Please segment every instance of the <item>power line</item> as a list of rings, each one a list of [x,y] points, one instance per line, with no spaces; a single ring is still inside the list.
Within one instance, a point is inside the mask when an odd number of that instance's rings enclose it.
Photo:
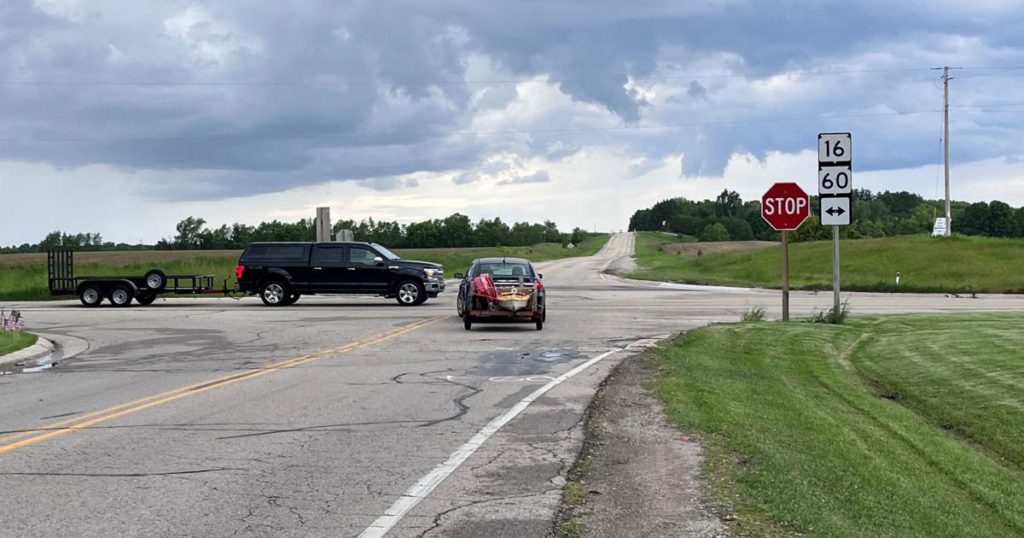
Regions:
[[[423,85],[427,86],[460,85],[487,85],[578,82],[620,82],[626,79],[637,81],[686,81],[693,80],[751,78],[756,79],[780,76],[823,76],[876,73],[903,73],[928,71],[928,68],[902,68],[882,69],[798,70],[775,72],[680,74],[669,76],[633,76],[628,73],[597,77],[550,78],[539,75],[529,78],[494,79],[488,80],[393,80],[389,81],[373,80],[341,80],[275,81],[271,80],[233,81],[115,81],[89,80],[55,81],[0,81],[0,86],[129,86],[156,87],[163,86],[228,87],[323,86],[376,86],[380,85],[397,86]]]
[[[824,121],[838,119],[849,119],[926,114],[941,112],[935,109],[909,111],[837,114],[813,116],[766,118],[757,119],[675,123],[671,124],[624,126],[529,129],[485,130],[462,130],[443,132],[429,131],[413,132],[413,134],[454,136],[475,136],[588,132],[626,132],[656,130],[666,130],[695,127],[757,124],[803,121]],[[392,137],[395,132],[367,132],[340,133],[329,135],[288,135],[272,136],[260,135],[256,136],[236,135],[199,135],[127,137],[32,137],[28,138],[8,137],[0,138],[0,142],[14,143],[55,142],[132,142],[190,140],[237,140],[260,141],[289,140],[324,140],[361,137]]]

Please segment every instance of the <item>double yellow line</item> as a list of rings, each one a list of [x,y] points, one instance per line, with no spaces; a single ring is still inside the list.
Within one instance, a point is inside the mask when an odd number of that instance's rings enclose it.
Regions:
[[[345,344],[341,346],[311,354],[272,363],[258,368],[252,369],[127,402],[35,428],[0,437],[0,455],[62,435],[89,427],[180,399],[241,381],[252,379],[277,371],[297,366],[317,360],[329,355],[339,354],[374,345],[406,334],[438,322],[449,316],[439,316],[415,322],[397,329]]]

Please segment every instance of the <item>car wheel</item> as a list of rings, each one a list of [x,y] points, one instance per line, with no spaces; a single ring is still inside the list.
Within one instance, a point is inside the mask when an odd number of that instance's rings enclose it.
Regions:
[[[263,303],[268,306],[285,306],[290,295],[290,290],[288,284],[280,280],[272,280],[265,283],[260,287],[259,294]]]
[[[83,288],[80,293],[80,300],[83,305],[87,307],[96,307],[101,304],[103,297],[101,290],[96,286],[89,285]]]
[[[468,314],[463,316],[464,327],[466,331],[471,330],[472,324],[472,317]]]
[[[145,274],[144,279],[146,285],[150,290],[161,291],[165,288],[167,281],[165,273],[158,269],[152,269]]]
[[[411,280],[401,281],[398,287],[396,299],[399,304],[403,306],[415,306],[423,303],[426,299],[426,293],[423,284],[417,281]]]
[[[126,307],[130,306],[132,301],[134,298],[134,291],[126,285],[120,284],[112,288],[108,297],[111,304],[116,307]]]
[[[465,311],[465,305],[460,294],[457,298],[457,313],[460,318],[464,317]]]
[[[157,299],[157,295],[154,293],[149,294],[141,294],[136,297],[136,301],[141,305],[146,306],[152,304]]]

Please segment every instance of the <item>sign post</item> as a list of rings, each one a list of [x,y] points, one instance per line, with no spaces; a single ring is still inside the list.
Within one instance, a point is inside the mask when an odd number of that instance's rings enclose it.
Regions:
[[[761,202],[762,218],[774,229],[782,233],[782,283],[783,287],[782,306],[782,321],[789,321],[789,275],[788,232],[797,229],[809,216],[809,197],[797,183],[783,182],[774,184],[763,196]]]
[[[831,225],[833,229],[833,285],[834,313],[838,314],[840,306],[840,266],[839,227],[849,225],[852,217],[852,135],[848,133],[819,133],[818,138],[818,189],[820,204],[820,221],[822,225]]]

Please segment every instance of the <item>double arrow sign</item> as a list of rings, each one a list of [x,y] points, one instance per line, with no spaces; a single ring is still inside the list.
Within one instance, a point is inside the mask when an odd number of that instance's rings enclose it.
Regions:
[[[850,133],[820,133],[818,137],[819,175],[818,182],[821,213],[820,224],[827,226],[845,226],[851,223],[852,175],[852,141]]]

